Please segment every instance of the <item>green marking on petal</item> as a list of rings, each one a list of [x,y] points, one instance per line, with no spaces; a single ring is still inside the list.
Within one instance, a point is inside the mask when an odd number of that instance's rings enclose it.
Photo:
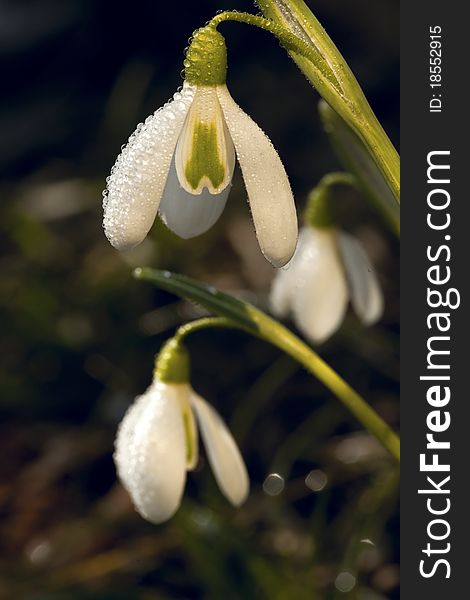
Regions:
[[[193,466],[195,460],[196,446],[196,442],[194,438],[194,427],[192,417],[187,411],[183,411],[183,421],[185,434],[186,446],[186,461],[187,465]]]
[[[192,145],[189,158],[184,169],[185,178],[193,190],[197,190],[201,182],[205,177],[210,182],[215,190],[223,183],[226,173],[225,166],[220,157],[219,152],[217,136],[217,126],[213,123],[209,124],[198,121],[194,126]]]

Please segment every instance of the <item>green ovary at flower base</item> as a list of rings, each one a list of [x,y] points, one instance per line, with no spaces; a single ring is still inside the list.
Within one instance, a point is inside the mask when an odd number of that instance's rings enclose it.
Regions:
[[[225,40],[213,24],[195,32],[185,59],[185,80],[182,90],[174,95],[173,99],[139,126],[118,158],[107,181],[104,203],[104,230],[112,245],[119,249],[127,249],[140,243],[148,233],[158,212],[167,226],[182,238],[190,238],[206,232],[220,217],[228,197],[237,156],[244,179],[259,245],[266,258],[276,267],[284,265],[292,257],[297,241],[297,217],[291,188],[282,162],[267,136],[233,100],[225,84],[227,66]]]
[[[189,358],[186,350],[178,340],[172,338],[162,349],[157,358],[153,382],[144,394],[138,397],[128,410],[121,423],[116,437],[114,459],[120,480],[129,493],[138,512],[146,519],[154,523],[160,523],[170,518],[177,510],[181,502],[187,471],[195,468],[198,460],[198,425],[207,451],[209,461],[220,489],[232,504],[237,506],[245,501],[249,490],[249,481],[246,468],[235,441],[218,413],[191,388],[189,381]]]

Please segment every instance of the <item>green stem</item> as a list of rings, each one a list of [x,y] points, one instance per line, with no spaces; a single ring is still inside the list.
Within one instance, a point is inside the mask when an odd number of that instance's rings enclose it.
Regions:
[[[320,100],[318,108],[324,127],[339,158],[348,171],[354,174],[361,189],[372,204],[387,222],[393,232],[399,237],[400,229],[400,217],[399,206],[391,189],[372,156],[362,141],[346,122],[324,100]]]
[[[400,453],[400,445],[399,438],[385,422],[352,387],[337,374],[316,352],[284,326],[261,311],[248,303],[240,301],[213,288],[209,288],[185,276],[144,268],[134,270],[135,277],[151,282],[168,291],[187,298],[223,316],[222,318],[205,318],[182,325],[176,336],[179,342],[192,332],[199,331],[208,327],[228,327],[242,330],[270,343],[292,357],[333,392],[366,429],[379,440],[386,449],[399,461]]]
[[[206,317],[188,322],[178,328],[173,338],[179,343],[182,343],[189,335],[209,328],[232,328],[239,329],[250,332],[249,328],[236,323],[234,320],[224,317]]]
[[[338,102],[320,93],[336,112],[344,119],[363,141],[393,193],[395,200],[399,204],[400,188],[399,157],[393,145],[375,116],[360,86],[342,55],[324,29],[303,0],[257,0],[257,3],[267,18],[289,30],[294,35],[310,43],[327,62],[339,82],[347,102]],[[306,77],[315,86],[315,75],[312,71],[312,63],[289,49],[291,56]]]
[[[315,187],[309,193],[304,214],[304,222],[313,227],[326,228],[333,227],[336,223],[334,202],[334,188],[337,186],[344,186],[351,187],[357,190],[356,179],[351,173],[341,172],[333,172],[325,175]]]
[[[308,62],[310,66],[310,79],[315,88],[327,99],[334,104],[338,102],[338,98],[344,99],[344,93],[340,82],[331,66],[319,50],[315,46],[304,41],[281,25],[269,19],[243,12],[233,11],[225,11],[218,14],[208,24],[216,28],[221,22],[232,21],[239,22],[258,27],[274,35],[286,50]]]
[[[360,103],[363,113],[366,118],[361,128],[356,130],[370,152],[392,191],[396,200],[397,204],[400,204],[400,158],[395,148],[374,113],[361,90],[361,96]]]
[[[355,390],[328,365],[323,359],[306,344],[282,325],[258,311],[258,330],[254,330],[229,318],[221,317],[214,317],[197,320],[183,325],[178,331],[175,337],[180,341],[190,334],[211,327],[224,327],[238,329],[249,333],[272,344],[293,358],[332,391],[354,415],[383,445],[399,462],[400,458],[400,446],[398,437],[381,418]]]
[[[353,388],[330,367],[327,363],[306,344],[282,325],[266,316],[266,322],[259,336],[275,345],[303,365],[305,369],[318,379],[340,399],[343,403],[366,428],[370,433],[374,435],[391,454],[399,461],[400,457],[400,443],[398,437],[385,422]]]

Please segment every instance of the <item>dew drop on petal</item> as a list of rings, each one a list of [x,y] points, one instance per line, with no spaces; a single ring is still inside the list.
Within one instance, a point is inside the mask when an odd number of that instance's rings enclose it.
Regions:
[[[172,102],[168,103],[138,125],[125,146],[121,147],[121,151],[106,181],[106,189],[103,195],[103,205],[104,213],[103,225],[107,236],[112,245],[120,249],[124,249],[140,242],[152,225],[165,183],[168,170],[174,151],[177,137],[193,99],[195,88],[185,83],[182,92],[176,93]]]

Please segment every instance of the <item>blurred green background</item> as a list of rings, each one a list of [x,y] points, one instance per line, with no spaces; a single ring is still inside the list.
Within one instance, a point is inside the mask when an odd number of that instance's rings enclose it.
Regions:
[[[0,4],[0,68],[3,76],[0,103],[1,240],[0,329],[0,513],[0,598],[42,600],[103,599],[338,599],[382,600],[398,598],[397,472],[392,462],[328,391],[275,349],[238,332],[209,331],[195,335],[189,343],[193,359],[192,385],[222,412],[241,447],[252,481],[252,492],[244,507],[235,511],[220,494],[202,455],[197,471],[189,476],[183,506],[172,521],[157,528],[139,518],[116,478],[112,457],[115,430],[128,404],[150,384],[154,353],[180,322],[199,316],[196,308],[130,277],[133,266],[148,265],[181,272],[242,296],[265,309],[273,271],[258,249],[239,172],[222,220],[209,233],[190,241],[179,240],[158,223],[141,247],[119,255],[102,235],[101,189],[116,156],[137,123],[166,101],[181,83],[183,51],[191,32],[221,9],[253,10],[250,0],[181,2],[82,0],[3,0]],[[271,137],[287,168],[300,212],[309,189],[327,172],[340,168],[316,115],[317,96],[275,40],[265,33],[240,24],[223,24],[229,50],[228,85],[235,99]],[[377,267],[386,297],[386,314],[378,326],[365,331],[351,314],[338,334],[319,351],[394,427],[398,427],[398,244],[372,210],[357,196],[347,196],[341,206],[343,225],[360,237]],[[398,132],[398,0],[310,0],[312,8],[349,61],[375,111],[396,144]]]

